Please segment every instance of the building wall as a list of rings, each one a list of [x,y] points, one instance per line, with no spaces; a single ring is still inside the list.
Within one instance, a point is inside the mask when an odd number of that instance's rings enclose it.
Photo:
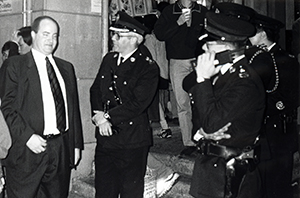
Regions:
[[[74,65],[78,81],[78,86],[84,135],[85,149],[83,153],[81,162],[77,170],[72,172],[72,177],[86,176],[91,172],[94,155],[95,140],[94,135],[94,127],[91,122],[89,99],[89,89],[97,73],[102,57],[102,46],[105,45],[101,29],[101,22],[102,18],[101,13],[91,13],[91,0],[82,0],[78,1],[70,0],[31,0],[31,8],[28,9],[32,11],[29,17],[33,20],[37,17],[43,15],[48,15],[57,20],[60,26],[59,46],[54,55],[69,61]],[[0,31],[0,46],[2,47],[5,42],[10,39],[13,32],[17,29],[23,26],[23,0],[11,0],[12,10],[8,12],[0,12],[0,22],[1,26]]]

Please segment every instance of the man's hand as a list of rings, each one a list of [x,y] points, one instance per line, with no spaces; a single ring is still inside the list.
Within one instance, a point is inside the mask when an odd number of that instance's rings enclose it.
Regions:
[[[205,133],[203,129],[204,128],[200,128],[196,133],[194,136],[194,140],[197,141],[199,141],[203,136],[203,138],[217,141],[223,139],[227,139],[231,138],[231,135],[225,133],[231,125],[230,121],[229,123],[228,123],[220,129],[217,131],[213,133],[209,134]]]
[[[46,150],[47,142],[47,141],[40,136],[36,134],[33,134],[27,142],[26,144],[29,149],[33,152],[37,154],[38,154],[45,151]]]
[[[197,82],[198,82],[202,81],[198,79],[202,79],[204,82],[204,79],[209,79],[220,71],[221,67],[215,67],[214,63],[215,57],[215,52],[206,52],[197,57],[199,58],[197,60],[197,65],[195,68],[195,69],[197,76]]]
[[[180,26],[187,22],[189,22],[191,19],[191,12],[190,11],[186,11],[184,12],[180,15],[180,16],[177,21],[177,24]]]
[[[98,126],[103,123],[107,121],[108,120],[104,118],[104,113],[103,111],[95,110],[93,111],[95,114],[92,118],[93,123],[97,126]]]
[[[110,122],[108,121],[107,121],[103,123],[99,125],[98,124],[99,130],[99,132],[101,136],[109,136],[113,135],[112,129],[111,126],[112,126]]]

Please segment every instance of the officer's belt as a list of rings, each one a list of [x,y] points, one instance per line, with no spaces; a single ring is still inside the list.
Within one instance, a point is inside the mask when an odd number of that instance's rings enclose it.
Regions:
[[[217,144],[209,140],[200,140],[197,146],[198,148],[198,152],[203,155],[213,156],[220,157],[224,158],[226,160],[237,157],[241,160],[247,158],[253,158],[253,148],[252,150],[250,146],[249,149],[245,150],[239,148],[235,148]]]

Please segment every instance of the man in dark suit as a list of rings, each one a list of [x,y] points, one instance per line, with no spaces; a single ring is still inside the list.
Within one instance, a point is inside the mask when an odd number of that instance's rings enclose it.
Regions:
[[[293,159],[293,155],[299,148],[298,142],[297,117],[297,108],[299,105],[299,65],[296,58],[291,55],[281,48],[278,43],[280,29],[284,27],[283,23],[275,19],[263,15],[257,14],[252,20],[256,27],[257,31],[256,35],[250,38],[252,45],[265,45],[272,56],[274,61],[273,65],[275,74],[272,79],[272,88],[267,93],[267,102],[265,115],[265,119],[262,130],[261,143],[261,155],[260,162],[258,166],[262,180],[263,198],[280,198],[282,197],[289,198],[293,197],[292,183]]]
[[[83,139],[77,87],[75,72],[72,64],[63,60],[53,56],[52,54],[57,45],[59,34],[59,25],[54,19],[48,16],[42,16],[35,19],[32,25],[32,30],[31,34],[33,41],[33,47],[31,51],[24,55],[12,57],[5,61],[1,70],[1,92],[2,104],[1,108],[11,133],[13,143],[6,160],[7,184],[7,189],[8,197],[13,198],[22,198],[20,197],[32,198],[36,197],[43,198],[66,198],[68,195],[71,169],[79,163],[81,152],[83,148]]]
[[[208,198],[241,197],[246,194],[250,197],[259,197],[259,182],[251,184],[251,192],[246,192],[243,190],[248,184],[244,183],[245,178],[250,176],[258,178],[258,172],[253,165],[254,160],[252,155],[257,137],[262,123],[265,103],[265,92],[261,80],[254,70],[248,65],[248,61],[244,54],[244,48],[249,37],[255,34],[255,29],[253,25],[246,21],[220,13],[207,12],[206,16],[207,20],[206,30],[209,38],[203,47],[205,53],[199,56],[196,64],[195,71],[187,76],[183,82],[183,88],[188,91],[192,101],[193,123],[193,130],[196,132],[202,128],[206,133],[206,135],[200,134],[198,145],[200,154],[197,157],[195,162],[190,191],[191,195],[198,198]],[[231,53],[226,60],[219,59],[215,60],[216,54],[227,50]],[[224,125],[226,129],[226,134],[218,135],[219,131]],[[231,123],[228,129],[227,123]],[[221,136],[215,139],[214,136]]]
[[[147,113],[147,109],[151,103],[156,92],[158,83],[159,71],[157,64],[151,59],[138,47],[142,42],[146,28],[136,20],[125,13],[119,11],[116,23],[109,29],[112,31],[113,51],[107,54],[103,59],[99,71],[93,84],[90,89],[90,94],[91,106],[93,114],[92,120],[97,127],[96,132],[97,144],[95,158],[95,165],[96,169],[95,178],[96,198],[116,198],[120,197],[129,198],[142,198],[144,187],[144,177],[146,169],[148,149],[152,142],[152,134]]]

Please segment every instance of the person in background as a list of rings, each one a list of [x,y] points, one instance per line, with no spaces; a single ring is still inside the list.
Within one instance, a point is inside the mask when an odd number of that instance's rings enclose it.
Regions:
[[[23,27],[19,29],[17,34],[19,38],[19,41],[18,41],[20,48],[20,55],[25,54],[29,52],[32,46],[31,28],[30,26],[29,26],[25,26],[27,27]]]
[[[12,40],[18,44],[19,46],[19,52],[21,55],[29,52],[32,46],[31,28],[30,26],[25,26],[15,31],[12,36]]]
[[[197,45],[199,44],[198,40],[199,36],[203,34],[205,13],[207,12],[207,8],[198,4],[193,0],[180,0],[166,7],[165,7],[154,27],[154,33],[158,40],[165,41],[166,47],[167,59],[169,60],[170,74],[170,78],[177,104],[178,116],[179,123],[182,135],[183,145],[186,147],[180,153],[179,157],[189,156],[197,150],[195,144],[192,140],[192,116],[189,96],[182,88],[182,82],[184,77],[188,74],[193,71],[190,61],[196,58],[197,54],[196,55]]]
[[[18,46],[15,42],[11,41],[7,41],[2,47],[2,60],[3,62],[8,58],[15,55],[19,55],[19,50]]]
[[[166,99],[169,95],[168,91],[169,85],[169,76],[168,61],[166,58],[165,43],[158,40],[153,33],[153,29],[155,24],[157,20],[157,16],[154,14],[150,14],[139,18],[139,19],[148,29],[149,33],[145,35],[145,39],[144,44],[148,49],[153,59],[158,65],[160,70],[160,74],[158,88],[158,96],[159,100],[158,104],[159,116],[159,121],[161,126],[161,130],[157,135],[162,138],[172,138],[172,132],[166,120],[165,112],[167,103]]]
[[[4,198],[5,183],[5,179],[4,170],[2,166],[2,160],[6,158],[8,151],[11,146],[12,141],[11,140],[10,133],[2,113],[0,110],[0,198]],[[1,105],[1,101],[0,99],[0,103]]]
[[[183,81],[183,87],[189,94],[191,98],[193,117],[193,129],[196,136],[199,131],[204,131],[209,135],[201,135],[195,139],[199,150],[199,154],[195,161],[190,192],[191,195],[198,198],[209,198],[213,197],[217,198],[232,197],[259,197],[260,191],[259,175],[255,165],[255,156],[253,155],[257,140],[263,120],[264,109],[265,105],[265,91],[261,79],[249,64],[244,54],[244,49],[246,45],[247,39],[255,34],[255,28],[251,23],[222,13],[207,12],[206,16],[207,20],[206,30],[207,34],[206,43],[202,46],[205,53],[199,56],[195,65],[195,71],[189,74]],[[229,52],[232,59],[224,60],[219,59],[215,60],[217,54],[225,51]],[[256,178],[257,180],[250,183],[246,183],[248,177]],[[227,130],[225,135],[223,132],[219,134],[219,129],[223,131],[223,127]],[[251,186],[251,191],[246,191],[248,186]]]
[[[115,22],[110,28],[112,35],[113,49],[103,59],[97,76],[90,89],[90,96],[92,115],[92,120],[96,127],[95,133],[96,133],[97,144],[95,152],[95,185],[96,193],[95,197],[111,198],[126,197],[142,198],[144,190],[144,178],[146,170],[147,160],[150,145],[152,144],[152,132],[147,114],[147,110],[152,101],[157,89],[159,73],[158,67],[156,63],[142,52],[139,46],[143,42],[145,33],[147,28],[124,12],[119,11]]]
[[[59,34],[59,25],[56,20],[48,16],[40,16],[33,21],[31,34],[32,38],[32,48],[30,52],[24,55],[11,57],[5,61],[0,71],[1,78],[0,89],[2,92],[0,96],[2,100],[1,109],[8,125],[12,139],[12,145],[5,160],[7,189],[7,195],[11,198],[18,198],[22,197],[31,198],[37,197],[42,198],[51,197],[68,198],[71,170],[77,166],[81,158],[81,151],[83,148],[83,137],[76,78],[73,64],[52,55],[53,51],[57,46]]]
[[[293,167],[293,155],[299,148],[298,140],[297,117],[297,107],[299,107],[299,64],[296,58],[280,47],[278,43],[280,29],[284,27],[283,23],[270,17],[259,14],[256,14],[252,20],[257,30],[256,35],[249,39],[253,45],[265,45],[266,49],[270,52],[274,60],[275,73],[273,80],[274,88],[267,92],[267,102],[265,116],[260,143],[261,147],[261,155],[258,167],[262,180],[263,198],[280,198],[284,197],[289,198],[293,197],[292,183]]]

